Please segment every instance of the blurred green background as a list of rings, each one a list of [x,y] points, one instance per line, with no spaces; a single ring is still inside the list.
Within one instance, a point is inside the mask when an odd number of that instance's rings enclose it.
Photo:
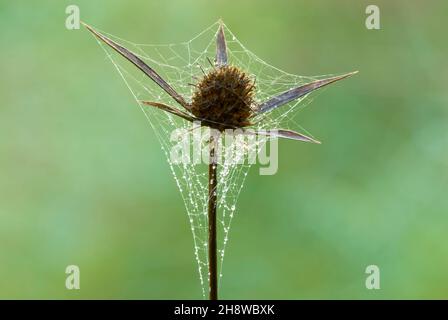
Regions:
[[[240,197],[227,250],[220,296],[229,299],[309,299],[448,298],[448,130],[448,76],[446,26],[447,2],[373,1],[381,10],[381,30],[365,29],[365,8],[372,1],[204,1],[99,1],[41,1],[37,3],[9,1],[0,2],[0,271],[0,298],[121,298],[154,299],[202,298],[190,231],[182,201],[158,143],[141,111],[98,45],[85,30],[65,30],[66,5],[79,4],[82,19],[117,36],[139,43],[173,43],[187,40],[221,18],[249,49],[271,64],[295,74],[314,75],[360,70],[358,75],[322,93],[295,119],[325,143],[319,146],[280,141],[279,172],[273,176],[259,176],[256,169],[252,169]],[[71,263],[81,267],[81,291],[65,289],[65,267]],[[377,264],[381,271],[381,290],[365,289],[366,265]]]

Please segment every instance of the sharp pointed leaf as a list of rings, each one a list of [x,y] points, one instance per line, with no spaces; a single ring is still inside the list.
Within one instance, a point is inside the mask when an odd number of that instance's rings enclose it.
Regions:
[[[258,106],[258,114],[270,111],[291,101],[298,99],[315,90],[323,87],[330,84],[346,78],[352,75],[357,73],[357,71],[339,76],[329,78],[315,81],[301,86],[296,88],[291,89],[280,94],[266,101]]]
[[[150,67],[135,54],[115,42],[104,35],[100,33],[87,24],[83,23],[84,26],[100,40],[112,48],[125,58],[132,63],[149,77],[156,83],[181,105],[187,109],[189,109],[189,106],[185,99],[172,88],[157,72]]]
[[[192,122],[195,121],[199,121],[194,117],[185,112],[182,111],[175,108],[162,103],[157,102],[145,101],[141,101],[143,104],[155,107],[180,117],[184,119]]]
[[[218,31],[216,41],[216,54],[215,63],[217,67],[221,67],[227,65],[227,59],[228,61],[227,54],[227,48],[224,31],[222,22],[220,22],[219,30]]]
[[[303,134],[294,131],[282,129],[262,130],[256,130],[248,129],[244,131],[249,134],[262,135],[272,137],[284,138],[289,139],[300,141],[309,142],[313,143],[320,144],[321,142],[314,139]]]

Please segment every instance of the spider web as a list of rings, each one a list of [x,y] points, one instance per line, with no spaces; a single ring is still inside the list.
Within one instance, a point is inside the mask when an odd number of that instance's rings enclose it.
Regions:
[[[158,109],[144,105],[139,101],[144,100],[160,102],[182,109],[169,95],[131,64],[101,42],[98,41],[127,86],[146,117],[160,143],[184,203],[193,238],[194,254],[198,267],[199,278],[204,299],[208,291],[208,219],[207,215],[208,193],[208,176],[207,165],[185,161],[181,163],[173,162],[170,155],[173,148],[180,141],[171,138],[172,132],[177,129],[192,134],[200,129],[192,127],[191,123]],[[215,44],[219,21],[188,41],[176,44],[150,45],[130,42],[100,30],[102,33],[133,52],[154,69],[178,92],[188,100],[195,89],[193,84],[213,67],[210,63],[215,57]],[[223,136],[220,141],[223,149],[236,148],[236,161],[226,161],[229,157],[224,149],[222,159],[218,164],[217,213],[218,235],[218,250],[219,284],[222,279],[225,250],[229,240],[229,232],[236,210],[236,204],[251,165],[247,159],[248,155],[259,149],[265,144],[267,138],[247,139],[239,139],[236,135],[231,147],[222,143]],[[227,43],[228,63],[239,67],[252,76],[256,84],[256,100],[261,102],[283,91],[323,77],[304,77],[287,73],[266,63],[246,48],[242,44],[227,27],[223,25]],[[307,97],[303,97],[280,108],[255,118],[254,129],[292,128],[311,135],[293,120],[295,113],[309,103],[309,99],[304,103],[299,103]],[[208,141],[204,139],[200,143],[202,148],[206,150]]]

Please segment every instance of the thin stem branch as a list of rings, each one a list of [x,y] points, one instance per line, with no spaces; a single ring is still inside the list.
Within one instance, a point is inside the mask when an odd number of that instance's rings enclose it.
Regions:
[[[217,274],[217,244],[216,221],[217,199],[217,166],[215,152],[218,137],[211,135],[209,149],[209,178],[208,207],[208,235],[209,281],[209,300],[218,300]]]

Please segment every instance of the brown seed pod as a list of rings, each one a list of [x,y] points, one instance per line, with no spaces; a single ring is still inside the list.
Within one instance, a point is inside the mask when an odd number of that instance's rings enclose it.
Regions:
[[[251,125],[249,119],[254,112],[253,105],[255,105],[254,101],[255,87],[254,82],[248,75],[238,68],[234,66],[221,66],[223,67],[214,68],[201,79],[196,86],[196,90],[193,95],[191,105],[191,112],[209,126],[222,131],[226,129],[232,129],[239,128]]]

